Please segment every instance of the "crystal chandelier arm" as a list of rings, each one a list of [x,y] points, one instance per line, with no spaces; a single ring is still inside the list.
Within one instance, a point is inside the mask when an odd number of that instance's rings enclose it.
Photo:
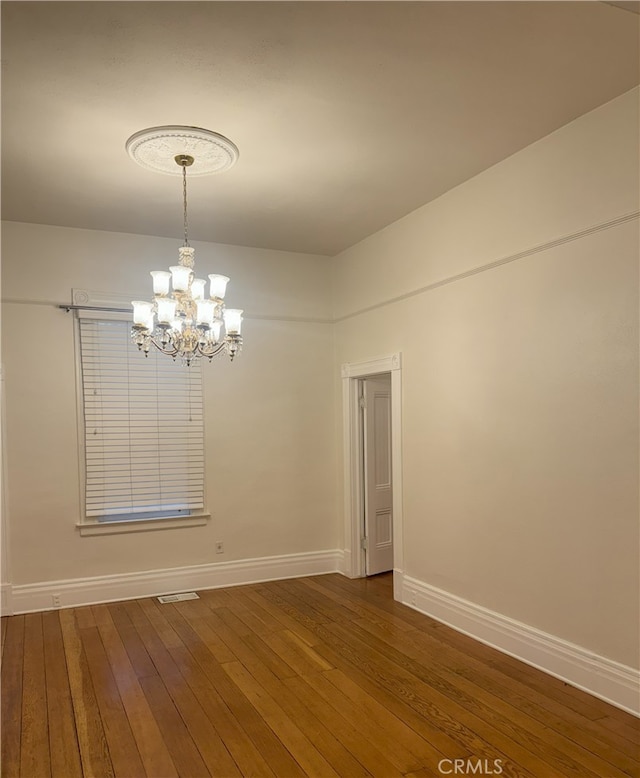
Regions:
[[[165,344],[163,344],[154,337],[149,335],[149,340],[152,345],[161,352],[166,355],[175,357],[179,355],[179,348],[175,345],[171,345],[171,341]]]
[[[204,357],[210,359],[222,353],[227,353],[232,361],[242,345],[242,337],[233,335],[228,336],[218,343],[204,342],[198,342],[188,356],[182,352],[182,341],[175,342],[171,340],[164,342],[160,341],[146,329],[140,328],[136,331],[135,327],[132,336],[141,351],[148,353],[151,345],[164,354],[175,358],[181,356],[186,359],[188,365],[193,358]]]
[[[227,350],[227,345],[225,341],[221,341],[220,343],[214,345],[209,348],[206,346],[198,345],[198,351],[202,356],[210,359],[222,352]]]

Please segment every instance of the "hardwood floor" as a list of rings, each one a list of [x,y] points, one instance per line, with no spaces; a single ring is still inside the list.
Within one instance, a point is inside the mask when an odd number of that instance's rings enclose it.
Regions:
[[[231,776],[429,778],[444,775],[497,775],[533,778],[625,778],[640,776],[639,721],[626,713],[483,645],[393,601],[391,574],[359,580],[330,575],[201,592],[199,600],[163,605],[151,599],[2,618],[2,776],[29,778],[107,778]]]

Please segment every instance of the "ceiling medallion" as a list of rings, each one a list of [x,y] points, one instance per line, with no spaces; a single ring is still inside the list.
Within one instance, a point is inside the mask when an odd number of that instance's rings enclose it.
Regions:
[[[169,125],[145,129],[135,133],[126,141],[126,150],[134,161],[141,166],[152,171],[174,176],[182,175],[182,171],[176,167],[175,160],[177,155],[187,155],[194,158],[194,162],[189,171],[189,177],[207,175],[224,172],[232,167],[239,157],[239,151],[233,142],[218,133],[197,127]]]

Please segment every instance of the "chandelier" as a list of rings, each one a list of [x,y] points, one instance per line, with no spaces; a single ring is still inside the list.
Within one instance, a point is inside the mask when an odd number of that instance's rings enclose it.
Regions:
[[[126,146],[130,156],[143,167],[169,175],[182,175],[184,242],[178,250],[178,264],[166,271],[152,270],[153,302],[136,300],[132,302],[133,314],[132,340],[147,357],[152,345],[161,352],[188,365],[194,360],[204,357],[211,359],[225,352],[232,360],[241,348],[242,309],[226,309],[224,299],[229,277],[210,273],[208,296],[205,279],[195,277],[194,264],[195,249],[190,246],[188,236],[187,188],[187,168],[192,168],[190,175],[203,175],[225,171],[238,159],[238,150],[232,142],[217,133],[193,127],[168,126],[153,128],[136,133],[128,139]]]

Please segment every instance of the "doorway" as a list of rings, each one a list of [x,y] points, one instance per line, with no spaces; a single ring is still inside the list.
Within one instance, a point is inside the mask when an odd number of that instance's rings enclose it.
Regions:
[[[387,553],[387,560],[379,563],[393,571],[394,598],[398,601],[401,597],[403,566],[401,410],[401,353],[389,356],[358,363],[350,363],[342,365],[344,456],[344,562],[341,570],[349,577],[363,577],[374,572],[377,562],[371,548],[372,516],[365,533],[365,472],[364,453],[365,417],[361,407],[362,392],[371,378],[370,386],[374,387],[377,379],[383,376],[389,386],[386,409],[382,400],[378,403],[379,418],[388,414],[387,464],[378,461],[378,476],[375,475],[375,454],[373,479],[369,479],[369,484],[384,483],[385,465],[389,468],[391,513],[385,518],[383,508],[374,508],[373,522],[378,509],[378,526],[373,528],[382,539],[386,530],[391,542],[382,542],[379,551]]]

